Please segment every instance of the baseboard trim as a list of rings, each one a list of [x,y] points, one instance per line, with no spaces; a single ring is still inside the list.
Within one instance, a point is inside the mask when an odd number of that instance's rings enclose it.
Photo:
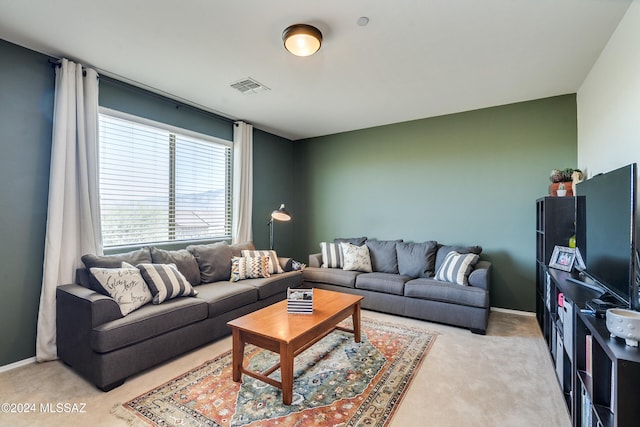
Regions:
[[[26,359],[9,364],[8,365],[0,366],[0,373],[6,372],[17,368],[35,363],[36,363],[36,359],[35,357],[31,357],[31,358]]]
[[[518,310],[508,309],[497,307],[491,307],[490,310],[493,311],[511,314],[526,316],[530,317],[534,317],[537,315],[533,312],[523,311]]]

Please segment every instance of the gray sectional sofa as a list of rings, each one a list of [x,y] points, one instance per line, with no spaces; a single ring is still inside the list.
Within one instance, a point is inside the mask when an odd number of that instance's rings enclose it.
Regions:
[[[314,253],[309,256],[309,265],[303,272],[303,288],[319,288],[351,293],[363,296],[362,307],[366,309],[468,328],[474,333],[485,334],[490,310],[490,279],[491,263],[485,260],[478,260],[469,265],[460,284],[443,280],[437,275],[446,276],[447,255],[451,252],[480,255],[482,248],[475,246],[467,247],[442,245],[434,241],[418,243],[361,238],[337,239],[332,243],[346,242],[358,246],[366,245],[370,254],[371,272],[343,269],[326,260],[336,256],[335,252]]]
[[[291,261],[280,257],[278,261],[284,272],[261,278],[252,278],[231,283],[231,256],[240,256],[242,249],[253,250],[253,244],[231,245],[223,243],[193,246],[187,250],[167,251],[155,248],[145,248],[125,254],[98,257],[90,254],[82,258],[86,268],[77,270],[76,283],[59,286],[57,290],[57,343],[58,355],[63,362],[102,390],[107,391],[120,385],[130,376],[230,333],[226,323],[230,320],[284,299],[288,287],[300,287],[303,274],[299,271],[288,271]],[[116,268],[121,266],[123,261],[133,265],[144,263],[165,264],[173,263],[197,291],[197,295],[173,298],[158,304],[148,303],[123,316],[118,303],[101,289],[88,269],[92,267]]]

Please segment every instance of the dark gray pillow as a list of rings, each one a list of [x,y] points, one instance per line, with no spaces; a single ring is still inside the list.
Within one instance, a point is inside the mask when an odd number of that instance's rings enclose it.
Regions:
[[[201,284],[200,272],[198,263],[193,254],[186,249],[182,249],[170,251],[152,247],[150,250],[153,264],[175,264],[180,273],[187,279],[191,285],[195,286]]]
[[[357,246],[362,246],[367,241],[367,237],[365,236],[366,237],[345,238],[336,238],[334,239],[334,243],[339,243],[341,242],[350,243]]]
[[[423,277],[425,278],[433,276],[435,271],[435,262],[437,247],[437,241],[427,241],[422,243],[408,243],[400,242],[396,244],[396,248],[398,263],[398,270],[401,275],[405,275],[413,277]]]
[[[482,251],[482,246],[454,246],[440,245],[437,251],[435,265],[435,271],[438,271],[448,253],[452,251],[455,251],[461,254],[466,254],[471,253],[475,254],[480,255]]]
[[[242,250],[248,250],[252,251],[255,250],[255,246],[254,246],[253,242],[249,241],[250,242],[245,242],[241,243],[231,244],[230,247],[232,251],[233,256],[238,257],[242,256],[241,253]]]
[[[207,245],[189,245],[186,249],[194,255],[198,264],[200,272],[200,278],[202,283],[210,283],[220,281],[226,281],[230,280],[231,270],[232,248],[225,242],[218,242],[218,243]]]
[[[403,240],[383,241],[372,239],[374,240],[367,240],[366,245],[369,249],[372,268],[373,272],[380,272],[398,274],[398,262],[396,250],[396,244]]]
[[[122,262],[126,262],[134,266],[141,263],[151,263],[152,260],[149,248],[145,247],[140,249],[124,253],[109,255],[105,255],[85,254],[80,258],[88,271],[92,268],[121,268]],[[98,280],[91,274],[90,277],[90,288],[93,290],[108,296],[110,295],[102,286]]]

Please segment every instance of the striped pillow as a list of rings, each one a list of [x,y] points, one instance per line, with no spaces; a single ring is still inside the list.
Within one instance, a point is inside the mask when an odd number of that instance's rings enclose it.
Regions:
[[[468,285],[468,277],[479,258],[479,256],[473,253],[463,254],[453,251],[448,253],[437,272],[434,279],[449,282],[461,285]]]
[[[269,268],[270,257],[266,256],[261,257],[233,257],[232,260],[231,274],[230,281],[233,282],[250,278],[255,278],[270,277]]]
[[[270,258],[269,263],[269,274],[283,273],[284,271],[280,265],[276,251],[272,250],[241,250],[242,257],[261,257],[266,256]]]
[[[340,243],[335,243],[321,242],[320,244],[323,262],[322,267],[325,268],[342,268],[344,264],[344,260],[343,253],[341,248]]]
[[[137,267],[148,286],[153,296],[153,304],[160,304],[167,300],[182,296],[193,296],[197,295],[197,291],[193,287],[177,268],[175,264],[138,264]]]

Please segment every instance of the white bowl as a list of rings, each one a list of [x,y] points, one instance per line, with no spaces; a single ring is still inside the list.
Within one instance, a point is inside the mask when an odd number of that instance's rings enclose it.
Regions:
[[[625,341],[626,345],[634,347],[637,347],[640,340],[640,312],[624,309],[613,308],[606,311],[606,324],[607,328],[613,337],[618,337],[626,340]]]

